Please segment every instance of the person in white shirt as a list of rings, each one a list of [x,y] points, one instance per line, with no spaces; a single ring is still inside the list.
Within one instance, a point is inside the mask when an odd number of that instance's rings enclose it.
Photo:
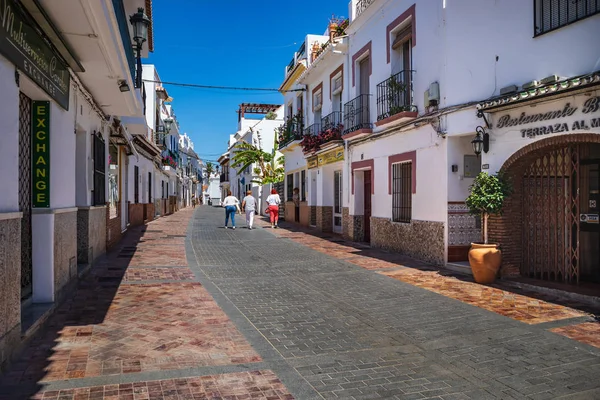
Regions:
[[[231,216],[231,220],[232,228],[235,229],[235,213],[237,209],[241,216],[241,211],[239,205],[239,200],[233,195],[229,189],[227,192],[227,197],[223,200],[222,205],[225,209],[225,229],[229,228],[228,227],[228,221]]]
[[[246,214],[246,223],[249,230],[253,229],[253,222],[256,209],[256,199],[252,195],[252,191],[248,190],[245,196],[242,201],[242,207]]]
[[[268,206],[267,210],[270,214],[271,228],[278,228],[279,206],[281,202],[280,197],[277,192],[277,191],[274,187],[269,195],[266,200]]]

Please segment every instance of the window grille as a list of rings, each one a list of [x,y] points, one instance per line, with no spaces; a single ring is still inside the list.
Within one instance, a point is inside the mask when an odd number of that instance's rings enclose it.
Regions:
[[[136,205],[139,201],[139,168],[138,166],[134,166],[134,202]]]
[[[106,154],[105,143],[100,132],[93,134],[93,150],[94,154],[93,167],[93,178],[94,182],[93,197],[94,206],[99,206],[106,205],[105,186],[106,188]]]
[[[306,172],[307,171],[303,170],[301,172],[301,201],[306,201]]]
[[[287,185],[287,201],[292,201],[293,199],[293,174],[288,174],[286,183]]]
[[[600,0],[534,0],[534,26],[535,36],[543,34],[573,23],[596,14],[600,13]]]
[[[412,163],[410,162],[393,164],[392,169],[392,217],[394,222],[403,222],[408,223],[411,221],[412,207]]]

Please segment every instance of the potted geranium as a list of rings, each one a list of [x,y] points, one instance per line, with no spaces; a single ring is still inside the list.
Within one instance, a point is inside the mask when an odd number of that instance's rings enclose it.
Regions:
[[[501,264],[501,252],[497,243],[488,243],[488,219],[490,215],[501,215],[505,199],[511,194],[511,189],[507,181],[500,175],[490,175],[485,172],[481,172],[475,179],[474,183],[470,186],[470,195],[466,198],[466,203],[469,208],[471,214],[482,216],[483,224],[483,243],[477,242],[471,244],[471,248],[468,255],[470,264],[474,279],[478,283],[487,284],[492,283],[495,279]]]

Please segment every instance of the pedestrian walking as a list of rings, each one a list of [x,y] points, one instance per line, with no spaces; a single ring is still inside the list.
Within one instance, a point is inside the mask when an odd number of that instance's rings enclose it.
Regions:
[[[245,196],[242,201],[242,208],[246,214],[246,223],[249,230],[253,229],[253,225],[254,217],[256,209],[256,204],[257,204],[256,200],[252,195],[252,191],[248,190]]]
[[[268,196],[266,200],[268,207],[266,211],[270,214],[271,228],[278,228],[279,206],[281,202],[280,197],[275,188],[273,188],[270,195]]]
[[[225,229],[228,229],[228,224],[230,217],[231,219],[232,229],[235,229],[235,216],[236,210],[241,214],[241,210],[239,206],[239,201],[236,197],[232,195],[231,190],[227,190],[227,196],[223,201],[222,205],[225,207]]]

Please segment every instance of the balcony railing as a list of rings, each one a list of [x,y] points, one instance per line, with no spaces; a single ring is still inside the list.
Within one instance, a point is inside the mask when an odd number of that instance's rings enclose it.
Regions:
[[[369,103],[371,94],[363,94],[348,102],[344,106],[344,134],[350,133],[362,129],[371,129],[372,125],[370,117],[370,110]]]
[[[156,132],[155,133],[155,141],[156,145],[163,149],[167,148],[166,147],[166,136],[164,133]]]
[[[303,132],[303,123],[301,122],[302,118],[297,116],[293,119],[295,120],[290,120],[284,124],[284,128],[279,138],[279,149],[283,148],[292,142],[298,140],[302,140]]]
[[[131,76],[133,81],[135,82],[136,61],[134,53],[134,50],[129,29],[129,24],[124,7],[123,0],[113,0],[113,6],[118,24],[120,33],[123,43]]]
[[[229,180],[229,174],[225,173],[221,173],[220,176],[220,181],[221,183],[226,182],[230,181]]]
[[[315,136],[319,134],[321,131],[321,125],[319,124],[313,124],[308,127],[304,129],[304,135],[311,135]]]
[[[339,126],[342,122],[342,112],[340,111],[334,111],[321,119],[321,126],[323,131]]]
[[[357,17],[368,8],[371,4],[375,2],[377,0],[357,0],[356,3],[355,18]]]
[[[417,111],[416,107],[413,103],[413,70],[404,70],[394,75],[377,85],[377,120],[379,121],[388,118],[401,112],[412,111]]]
[[[299,61],[306,57],[306,46],[304,41],[299,48],[294,54],[294,55],[292,59],[286,68],[286,75],[289,74],[294,67],[298,62]]]

